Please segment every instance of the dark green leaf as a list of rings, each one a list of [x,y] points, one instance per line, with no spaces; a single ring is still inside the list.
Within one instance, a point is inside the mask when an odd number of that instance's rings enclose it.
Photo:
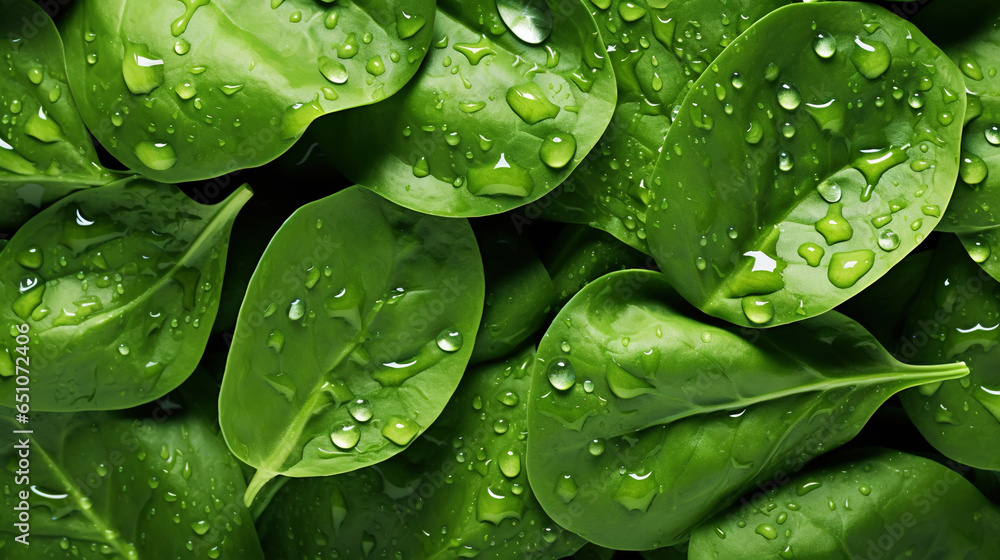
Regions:
[[[993,442],[1000,440],[1000,342],[1000,285],[971,260],[954,237],[949,235],[937,248],[927,276],[913,305],[907,309],[904,341],[899,350],[900,356],[914,363],[937,363],[941,360],[949,361],[962,360],[968,364],[972,374],[960,380],[931,384],[901,393],[901,400],[909,416],[926,439],[939,451],[951,459],[979,468],[1000,470],[1000,453]]]
[[[54,24],[36,4],[27,0],[0,0],[0,35],[4,38],[0,47],[0,104],[4,115],[0,128],[0,229],[15,229],[39,209],[74,191],[110,182],[112,175],[98,163],[98,158],[68,86],[62,42]]]
[[[325,114],[379,101],[398,91],[415,73],[430,43],[434,14],[434,0],[341,0],[335,3],[303,0],[241,2],[236,0],[190,0],[163,2],[119,0],[80,0],[63,24],[70,81],[88,126],[102,144],[128,167],[155,179],[173,182],[203,179],[267,163],[288,149],[314,119]]]
[[[997,74],[997,68],[1000,64],[1000,26],[1000,3],[983,0],[952,0],[948,2],[937,2],[926,8],[914,19],[914,23],[962,69],[968,100],[966,124],[961,143],[962,150],[959,180],[950,204],[938,228],[943,231],[966,232],[1000,227],[1000,113],[1000,78]]]
[[[665,136],[684,96],[694,81],[733,40],[753,23],[771,11],[787,4],[791,0],[703,0],[682,2],[663,0],[608,0],[594,3],[603,40],[610,46],[608,56],[616,73],[618,88],[618,102],[613,120],[596,148],[571,176],[558,193],[550,197],[546,216],[558,220],[589,224],[606,231],[638,250],[648,253],[646,222],[648,206],[652,199],[650,175]]]
[[[623,244],[606,233],[590,227],[570,225],[565,228],[556,240],[546,263],[548,269],[555,287],[557,302],[562,305],[589,283],[608,273],[630,268],[644,268],[652,265],[652,259]]]
[[[410,209],[443,216],[479,216],[499,213],[536,200],[560,184],[593,147],[610,122],[616,98],[614,72],[605,61],[605,48],[595,23],[583,0],[516,2],[509,0],[441,0],[434,30],[435,45],[416,79],[387,102],[321,120],[318,126],[329,156],[347,176]],[[518,32],[531,39],[540,31],[527,22],[539,22],[537,18],[521,19],[509,30],[496,6],[533,4],[536,10],[551,11],[558,21],[542,44],[526,43]]]
[[[648,229],[650,246],[665,275],[684,297],[707,313],[741,325],[774,326],[819,315],[855,295],[895,265],[934,228],[953,191],[957,174],[965,89],[959,69],[912,25],[877,6],[850,1],[787,5],[764,18],[735,40],[695,84],[670,130],[656,169],[654,207]]]
[[[229,454],[211,418],[166,406],[156,408],[151,417],[107,413],[41,414],[31,415],[33,435],[2,438],[0,460],[11,469],[21,457],[20,443],[29,439],[29,472],[22,483],[12,478],[0,501],[5,512],[13,512],[22,499],[21,491],[28,494],[30,529],[28,547],[12,540],[20,531],[10,523],[4,523],[2,555],[8,560],[36,560],[40,558],[203,559],[264,560],[250,515],[240,499],[245,487],[238,465]],[[23,429],[4,416],[4,429]]]
[[[473,349],[483,307],[484,285],[482,266],[476,242],[467,220],[430,217],[401,208],[360,187],[355,187],[299,208],[271,240],[253,275],[239,315],[220,396],[220,421],[227,441],[236,456],[259,470],[247,493],[248,504],[264,484],[278,473],[297,477],[333,475],[381,462],[403,450],[436,419],[459,383]]]
[[[703,316],[683,302],[656,272],[626,271],[608,275],[584,288],[558,315],[540,344],[530,393],[528,471],[537,499],[557,523],[604,547],[640,551],[683,542],[692,527],[727,505],[752,486],[779,473],[794,471],[811,458],[853,439],[871,415],[891,394],[920,384],[965,376],[969,370],[962,364],[911,366],[896,362],[861,326],[834,312],[805,322],[769,330],[744,329]]]
[[[146,403],[174,389],[193,372],[204,351],[217,312],[231,227],[238,211],[252,194],[243,186],[221,204],[209,206],[196,203],[175,187],[138,179],[129,179],[75,193],[50,206],[21,227],[0,255],[0,293],[5,304],[0,309],[0,326],[11,333],[0,342],[0,394],[4,405],[13,406],[18,365],[38,374],[31,380],[31,408],[61,411],[122,409]],[[16,341],[17,325],[27,325],[27,345]]]
[[[267,557],[338,558],[476,558],[482,560],[506,560],[514,558],[555,559],[574,553],[585,541],[553,524],[535,500],[523,467],[530,367],[533,354],[529,349],[510,359],[471,369],[442,415],[427,432],[405,451],[377,465],[333,477],[291,480],[280,490],[258,523]]]
[[[755,495],[740,506],[716,517],[693,532],[688,555],[689,560],[736,558],[743,560],[771,560],[777,558],[807,558],[811,560],[902,558],[917,560],[937,560],[944,559],[985,560],[1000,557],[1000,512],[969,482],[958,473],[930,460],[896,451],[875,449],[867,451],[852,459],[794,477],[784,485]]]

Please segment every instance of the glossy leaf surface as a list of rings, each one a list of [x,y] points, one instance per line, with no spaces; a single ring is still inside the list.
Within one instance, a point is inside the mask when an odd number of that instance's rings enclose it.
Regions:
[[[14,490],[29,491],[30,534],[28,547],[12,540],[16,529],[6,522],[2,529],[3,557],[10,560],[36,560],[42,558],[120,559],[137,560],[149,558],[243,560],[264,560],[251,517],[240,499],[246,486],[239,469],[219,435],[211,417],[178,410],[175,404],[154,410],[152,417],[114,413],[36,414],[31,417],[34,435],[4,438],[0,447],[0,459],[6,465],[16,465],[19,442],[30,438],[30,487],[8,484],[0,503],[10,513],[21,500]],[[25,428],[6,417],[2,421],[5,430]]]
[[[5,16],[0,20],[0,60],[0,111],[4,115],[0,125],[0,229],[14,229],[41,208],[76,190],[111,182],[110,173],[102,167],[68,86],[62,42],[54,24],[36,4],[27,0],[1,0],[0,9]]]
[[[667,136],[654,179],[655,204],[648,232],[651,250],[667,277],[683,296],[705,312],[741,325],[774,326],[821,314],[853,296],[896,264],[933,230],[948,203],[957,177],[965,87],[957,67],[912,25],[877,6],[847,1],[788,5],[767,16],[734,41],[693,86]]]
[[[328,154],[345,175],[401,205],[425,213],[448,216],[481,216],[503,212],[540,198],[562,182],[597,142],[612,117],[616,97],[614,71],[606,61],[605,46],[583,0],[522,2],[507,0],[440,0],[434,32],[435,42],[419,75],[396,96],[382,103],[317,122]],[[545,30],[523,20],[512,28],[504,21],[498,6],[532,6],[537,12],[559,18],[542,43],[529,43],[522,39]]]
[[[732,558],[755,560],[782,558],[807,558],[815,560],[840,560],[846,558],[904,558],[916,560],[960,559],[971,560],[993,558],[1000,554],[1000,513],[974,486],[955,471],[928,459],[891,450],[867,450],[851,459],[798,475],[779,488],[773,488],[705,523],[692,534],[688,559],[693,560]]]
[[[191,374],[203,354],[218,308],[231,228],[236,215],[252,194],[245,185],[215,207],[196,203],[175,187],[134,178],[72,194],[41,212],[19,230],[0,254],[0,329],[11,334],[0,341],[0,392],[4,405],[13,406],[18,366],[39,374],[31,380],[31,407],[36,410],[62,411],[123,409],[146,403],[174,389]],[[18,325],[27,325],[30,342],[27,349],[14,338]]]
[[[928,274],[914,303],[907,310],[903,341],[898,353],[912,363],[932,363],[961,360],[968,364],[971,373],[967,378],[924,386],[901,393],[901,400],[910,418],[927,440],[939,451],[951,459],[978,468],[1000,470],[1000,456],[992,442],[1000,438],[1000,346],[1000,283],[990,277],[967,256],[955,238],[949,237],[937,248]]]
[[[560,307],[589,283],[608,273],[631,268],[645,268],[655,265],[649,257],[626,246],[605,232],[589,227],[570,225],[564,229],[556,240],[553,250],[546,260],[546,266],[552,278],[556,293],[556,299]]]
[[[276,473],[297,477],[335,475],[382,461],[403,450],[436,419],[455,390],[473,349],[483,307],[484,285],[481,259],[468,221],[431,217],[403,209],[359,186],[306,205],[295,212],[272,239],[252,277],[238,319],[220,396],[220,423],[233,454],[259,471],[247,494],[248,501]]]
[[[508,356],[527,339],[542,327],[551,312],[555,297],[553,282],[526,235],[517,231],[504,217],[480,225],[476,230],[485,270],[486,284],[485,308],[472,357],[472,363],[480,363]]]
[[[661,0],[635,1],[610,0],[605,2],[594,2],[596,19],[604,41],[610,46],[608,57],[616,73],[618,85],[618,101],[613,120],[601,140],[587,159],[571,176],[558,195],[551,197],[552,205],[545,215],[558,220],[589,224],[608,232],[629,245],[648,254],[646,218],[651,197],[651,173],[664,139],[684,97],[693,83],[734,39],[756,21],[771,11],[787,4],[790,0],[704,0],[681,2]]]
[[[965,365],[907,366],[892,359],[866,330],[840,314],[831,313],[803,323],[770,330],[744,329],[703,316],[683,302],[656,272],[626,271],[608,275],[586,287],[561,311],[540,343],[532,382],[529,421],[528,474],[539,501],[557,523],[599,545],[615,549],[642,550],[682,543],[690,529],[775,472],[794,470],[818,454],[829,451],[854,437],[872,414],[892,393],[924,383],[957,378],[969,373]]]
[[[951,202],[938,229],[943,231],[966,232],[1000,227],[1000,103],[1000,78],[997,74],[1000,63],[1000,4],[983,0],[955,0],[929,6],[914,19],[914,23],[960,67],[968,96],[968,105],[961,145],[962,150],[959,179]]]
[[[470,369],[442,416],[408,449],[383,463],[334,477],[291,480],[280,490],[258,523],[267,557],[383,557],[504,560],[513,558],[556,559],[573,554],[585,541],[559,527],[546,516],[532,495],[524,465],[526,421],[532,352],[521,351],[511,358]]]
[[[314,119],[325,114],[379,101],[398,91],[416,72],[430,42],[434,15],[434,0],[342,0],[335,3],[303,0],[241,2],[237,0],[140,1],[136,0],[86,0],[76,3],[63,25],[70,81],[86,122],[99,141],[126,166],[154,179],[175,182],[204,179],[269,162],[288,149]]]

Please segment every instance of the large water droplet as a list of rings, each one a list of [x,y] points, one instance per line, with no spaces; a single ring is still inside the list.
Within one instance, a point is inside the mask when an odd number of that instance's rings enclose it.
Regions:
[[[962,181],[969,185],[977,185],[985,180],[988,174],[988,168],[983,159],[972,153],[964,152],[961,157],[959,170]]]
[[[837,243],[849,240],[853,237],[853,229],[849,222],[843,217],[842,212],[843,205],[840,203],[836,203],[829,206],[825,217],[821,219],[814,224],[816,231],[822,234],[828,245],[833,245]]]
[[[37,269],[41,267],[43,263],[43,254],[41,250],[38,246],[31,246],[17,254],[16,261],[20,265],[30,269]]]
[[[760,142],[763,136],[763,127],[755,120],[750,122],[749,126],[744,136],[746,142],[754,145]]]
[[[519,475],[521,471],[520,455],[513,451],[508,451],[500,455],[499,462],[499,466],[502,473],[509,478],[513,478]]]
[[[551,134],[543,141],[539,154],[541,161],[546,165],[554,169],[561,169],[570,163],[575,155],[577,147],[577,142],[573,135],[567,133]]]
[[[811,242],[806,242],[799,246],[797,253],[801,257],[806,261],[809,266],[818,267],[820,264],[825,252],[821,246]]]
[[[860,280],[872,267],[874,263],[875,253],[870,250],[864,249],[855,251],[835,253],[832,256],[828,271],[828,279],[835,286],[842,289],[850,288]]]
[[[343,84],[347,82],[348,78],[348,71],[345,65],[338,61],[322,55],[318,60],[318,68],[321,74],[330,82],[336,84]]]
[[[297,298],[289,304],[289,306],[287,314],[289,319],[293,321],[296,321],[300,319],[305,315],[306,309],[306,303],[302,300]]]
[[[801,96],[799,91],[793,84],[783,83],[778,86],[777,95],[778,103],[787,110],[791,111],[796,109],[801,104]]]
[[[478,65],[482,59],[489,55],[495,55],[496,51],[492,48],[492,44],[485,36],[481,36],[480,40],[475,43],[456,43],[452,48],[465,56],[471,65]]]
[[[836,52],[837,42],[835,38],[832,34],[825,32],[819,32],[813,40],[813,48],[815,53],[822,58],[827,59],[833,57]]]
[[[503,21],[516,37],[529,44],[539,44],[546,40],[553,30],[553,20],[550,8],[544,0],[496,0],[496,6]]]
[[[463,344],[463,335],[459,331],[452,329],[446,329],[439,334],[436,340],[437,346],[443,351],[451,353],[456,352],[462,348]]]
[[[568,390],[573,387],[576,381],[576,374],[574,369],[568,358],[564,358],[553,361],[549,366],[547,370],[547,375],[550,383],[555,389],[563,391]]]
[[[506,95],[506,100],[511,109],[526,123],[535,124],[547,119],[554,118],[558,115],[560,108],[551,102],[537,83],[533,82],[509,88]]]
[[[426,22],[424,17],[408,14],[404,11],[400,11],[396,16],[396,22],[397,34],[400,39],[407,39],[415,35],[425,26]]]
[[[177,161],[176,151],[169,143],[144,140],[138,143],[135,147],[134,152],[137,157],[143,164],[151,169],[158,171],[164,171],[173,167]]]
[[[888,252],[894,250],[900,246],[900,239],[899,235],[889,228],[881,230],[878,237],[878,244],[881,249]]]
[[[578,493],[578,486],[570,474],[566,474],[559,477],[556,482],[555,491],[556,494],[564,503],[568,503],[574,499]]]
[[[534,181],[527,169],[507,160],[506,154],[501,153],[497,163],[491,167],[479,167],[470,169],[468,173],[468,191],[477,196],[500,195],[523,197],[529,196],[534,188]]]
[[[418,426],[413,421],[397,417],[389,418],[380,433],[387,439],[400,446],[406,446],[414,439],[419,431]]]
[[[984,133],[987,140],[990,144],[996,146],[1000,146],[1000,125],[995,124],[986,128]]]
[[[817,191],[824,200],[829,203],[834,203],[839,202],[842,196],[842,188],[833,180],[829,178],[820,183],[817,187]]]
[[[360,440],[360,431],[355,424],[348,422],[343,422],[334,426],[331,432],[330,436],[332,443],[341,449],[348,450],[354,448]]]
[[[756,324],[765,324],[772,320],[774,316],[774,308],[773,303],[768,300],[755,296],[747,296],[741,299],[742,309],[748,320]]]
[[[883,42],[868,39],[864,40],[858,35],[855,39],[855,47],[850,57],[853,64],[860,74],[869,79],[875,79],[879,77],[887,71],[889,67],[891,59],[889,48]]]
[[[130,92],[137,95],[150,93],[164,82],[164,61],[151,55],[146,45],[126,41],[122,67],[122,71],[125,82]]]
[[[372,407],[370,402],[364,399],[357,399],[348,404],[348,410],[352,417],[359,422],[366,422],[372,418],[373,412]]]

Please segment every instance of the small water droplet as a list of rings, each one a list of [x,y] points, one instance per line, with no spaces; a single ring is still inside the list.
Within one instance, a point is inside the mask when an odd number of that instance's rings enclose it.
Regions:
[[[346,450],[353,449],[358,443],[360,439],[360,431],[355,424],[348,422],[344,422],[335,425],[332,430],[330,436],[332,443],[341,449]]]
[[[868,79],[873,80],[879,77],[887,71],[890,65],[891,57],[889,48],[885,44],[880,41],[868,39],[863,39],[859,36],[855,36],[855,47],[850,57],[852,62],[859,73]]]
[[[135,147],[134,152],[137,157],[143,164],[151,169],[158,171],[164,171],[173,167],[177,161],[176,151],[169,143],[144,140],[138,143]]]
[[[900,239],[899,235],[890,229],[887,228],[880,231],[878,238],[878,244],[881,249],[888,252],[894,250],[900,246]]]
[[[793,84],[783,83],[778,86],[777,95],[778,103],[787,110],[791,111],[797,109],[801,102],[801,96],[798,90]]]
[[[305,315],[306,307],[305,302],[297,298],[290,303],[289,308],[287,314],[289,319],[295,321],[299,320]]]
[[[359,422],[366,422],[372,418],[373,413],[371,403],[364,399],[357,399],[348,404],[348,410],[352,417]]]
[[[547,374],[549,380],[552,386],[558,390],[564,391],[572,388],[576,380],[576,374],[574,369],[568,358],[563,358],[555,361],[548,367]]]
[[[832,34],[824,32],[819,32],[813,40],[813,48],[815,53],[822,58],[827,59],[833,57],[836,52],[837,42],[835,38]]]

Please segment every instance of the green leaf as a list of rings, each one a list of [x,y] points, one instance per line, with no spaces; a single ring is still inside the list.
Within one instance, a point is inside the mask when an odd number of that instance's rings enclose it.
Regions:
[[[299,477],[339,474],[383,461],[403,450],[436,419],[456,388],[472,352],[483,308],[484,280],[479,252],[468,221],[425,216],[399,207],[362,188],[355,187],[299,208],[281,228],[266,249],[247,289],[230,350],[220,398],[220,422],[228,444],[238,458],[259,470],[247,493],[248,504],[265,483],[278,474]]]
[[[13,230],[43,207],[74,191],[111,182],[111,173],[102,167],[69,88],[67,81],[62,41],[53,22],[35,3],[27,0],[0,0],[0,10],[5,14],[0,23],[0,60],[0,108],[4,115],[0,128],[0,229]]]
[[[968,102],[961,145],[962,150],[959,179],[950,204],[938,228],[943,231],[968,232],[1000,227],[1000,94],[1000,79],[997,75],[997,67],[1000,63],[997,53],[1000,42],[1000,5],[994,2],[979,0],[954,0],[926,7],[912,21],[962,69]]]
[[[511,0],[440,0],[434,32],[434,46],[416,79],[397,95],[383,103],[320,121],[318,133],[329,157],[345,175],[401,205],[421,212],[446,216],[480,216],[503,212],[536,200],[560,184],[593,147],[610,122],[616,97],[614,73],[605,56],[605,46],[583,0],[518,2]],[[529,6],[543,15],[558,16],[558,24],[541,44],[527,43],[521,39],[539,31],[520,18],[517,29],[507,27],[497,6]]]
[[[476,558],[482,560],[505,560],[513,558],[557,559],[571,554],[585,542],[551,522],[534,499],[523,465],[530,367],[533,354],[529,349],[505,360],[471,369],[441,417],[407,450],[377,465],[333,477],[291,480],[279,491],[258,523],[267,557],[338,558]]]
[[[704,0],[681,2],[658,0],[633,1],[609,0],[595,3],[598,25],[605,43],[615,48],[607,54],[617,76],[618,102],[612,122],[594,150],[558,191],[537,206],[549,205],[545,212],[547,218],[577,223],[587,223],[608,232],[629,245],[648,254],[646,218],[652,195],[651,171],[681,101],[693,83],[737,36],[770,11],[788,4],[791,0]]]
[[[153,2],[121,0],[84,0],[75,3],[63,25],[70,81],[88,126],[100,142],[128,167],[160,181],[177,182],[204,179],[269,162],[288,149],[314,119],[325,114],[379,101],[395,93],[414,75],[430,43],[434,12],[434,0],[342,0],[334,3],[303,0],[240,2],[236,0]]]
[[[901,393],[901,401],[912,421],[931,445],[947,457],[977,468],[1000,470],[1000,456],[993,442],[1000,438],[1000,346],[1000,283],[989,276],[968,257],[953,236],[947,236],[937,248],[927,276],[913,304],[908,308],[899,355],[913,363],[932,363],[961,360],[968,364],[972,374],[962,380],[931,384]]]
[[[545,510],[560,525],[603,547],[641,551],[683,542],[689,530],[762,480],[795,470],[811,458],[847,442],[857,434],[874,411],[895,392],[924,383],[959,378],[969,373],[965,365],[910,366],[894,361],[862,327],[834,312],[799,324],[765,330],[742,329],[723,321],[706,318],[683,302],[657,272],[627,271],[610,274],[584,288],[558,315],[539,346],[530,395],[527,467],[532,487]]]
[[[526,235],[516,230],[505,217],[477,222],[475,229],[484,263],[486,282],[485,306],[471,361],[476,364],[508,356],[542,327],[551,312],[555,297],[553,282]]]
[[[812,560],[838,560],[848,558],[904,558],[916,560],[936,560],[944,558],[987,559],[1000,556],[1000,512],[969,482],[958,473],[930,460],[896,451],[872,449],[832,465],[798,475],[780,487],[773,486],[744,500],[741,505],[719,515],[693,532],[689,550],[689,560],[728,558],[755,560],[782,558],[808,558]]]
[[[13,406],[19,365],[38,375],[31,376],[31,405],[34,410],[62,411],[123,409],[148,402],[175,388],[192,373],[204,352],[218,307],[231,228],[236,215],[252,194],[245,185],[219,205],[207,206],[194,202],[175,187],[137,179],[129,179],[72,194],[39,213],[18,231],[0,254],[0,299],[7,303],[0,308],[0,327],[9,332],[0,342],[0,395],[5,406]]]
[[[264,558],[249,513],[239,498],[246,487],[237,464],[229,454],[211,418],[176,409],[176,404],[155,409],[152,416],[103,413],[35,414],[30,417],[33,434],[5,437],[0,445],[0,459],[5,465],[15,465],[24,449],[17,447],[27,440],[30,467],[22,483],[9,484],[0,501],[5,511],[13,513],[27,493],[30,533],[27,547],[13,540],[20,532],[12,523],[3,523],[4,557],[10,560],[35,560],[39,558],[105,558],[140,559],[146,558],[255,560]],[[4,415],[4,428],[25,429],[9,420],[13,415]]]
[[[649,257],[623,244],[605,232],[589,227],[570,225],[565,228],[555,240],[552,251],[546,260],[546,265],[552,278],[556,293],[556,300],[560,307],[589,283],[610,272],[632,268],[647,268],[655,265]]]
[[[650,247],[663,272],[683,296],[705,312],[740,325],[774,326],[821,314],[860,292],[902,259],[935,227],[952,193],[958,171],[959,144],[964,106],[964,85],[957,67],[909,23],[874,5],[847,2],[793,4],[773,12],[736,39],[695,84],[667,136],[654,178],[655,205],[648,228]]]

